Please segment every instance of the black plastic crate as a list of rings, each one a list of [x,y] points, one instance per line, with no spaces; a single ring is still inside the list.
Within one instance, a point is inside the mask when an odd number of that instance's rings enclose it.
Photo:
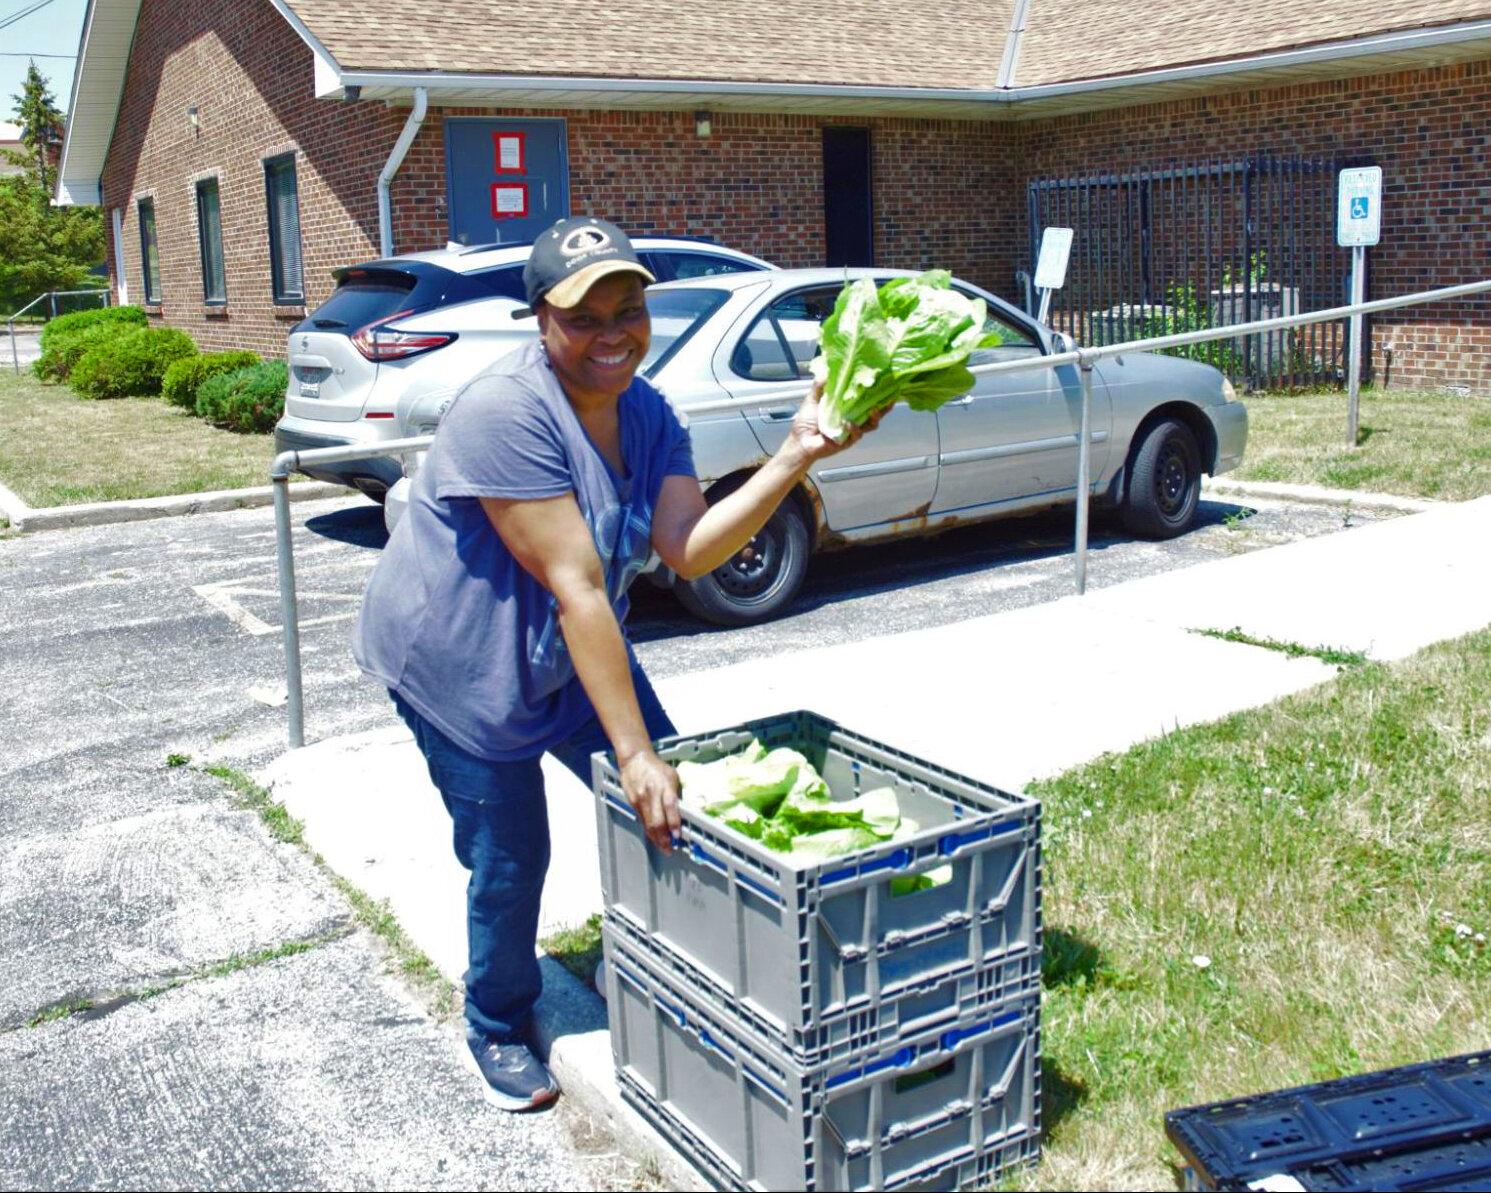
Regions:
[[[894,788],[905,814],[922,826],[915,835],[814,864],[797,865],[712,818],[684,807],[683,846],[666,855],[648,846],[637,817],[623,796],[613,758],[600,752],[592,760],[605,911],[629,922],[685,963],[803,1061],[865,1028],[846,1021],[857,1014],[871,1020],[892,1001],[939,988],[953,1014],[979,972],[1012,962],[1038,971],[1040,956],[1040,804],[1027,797],[1003,792],[849,730],[817,714],[799,710],[708,733],[668,738],[657,746],[664,759],[708,761],[736,752],[756,736],[766,747],[791,746],[810,758],[838,799],[884,785]],[[909,893],[901,880],[946,868],[947,882]]]
[[[1206,1190],[1243,1190],[1272,1175],[1290,1176],[1307,1190],[1491,1190],[1491,1050],[1171,1112],[1166,1117],[1166,1131],[1194,1173],[1195,1187]]]

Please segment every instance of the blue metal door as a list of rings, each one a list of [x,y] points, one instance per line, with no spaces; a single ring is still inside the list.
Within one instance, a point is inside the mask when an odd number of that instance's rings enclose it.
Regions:
[[[445,122],[449,240],[469,245],[531,241],[556,220],[569,215],[565,122],[559,120],[456,119]]]

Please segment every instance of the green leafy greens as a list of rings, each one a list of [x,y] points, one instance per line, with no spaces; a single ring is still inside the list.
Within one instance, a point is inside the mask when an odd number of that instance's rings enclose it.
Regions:
[[[968,298],[951,288],[951,276],[946,270],[931,270],[913,278],[896,278],[877,288],[871,278],[862,278],[846,284],[819,333],[821,351],[811,363],[813,375],[824,386],[818,413],[819,430],[834,440],[842,440],[849,427],[862,424],[878,410],[903,400],[915,410],[932,410],[972,389],[976,381],[967,364],[969,353],[999,345],[999,333],[985,330],[986,302]]]
[[[890,788],[871,789],[850,800],[834,800],[824,780],[805,756],[789,748],[767,749],[754,739],[743,751],[708,763],[678,762],[683,801],[769,848],[788,854],[796,861],[811,862],[913,835],[918,829],[917,823],[901,815],[896,792]]]

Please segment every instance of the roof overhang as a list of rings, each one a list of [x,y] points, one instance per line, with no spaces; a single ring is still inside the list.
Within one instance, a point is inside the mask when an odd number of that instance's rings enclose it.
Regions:
[[[98,205],[102,202],[100,181],[118,114],[141,0],[89,0],[83,23],[54,202],[60,205]]]
[[[1343,40],[1285,51],[1102,78],[1024,87],[941,89],[701,80],[600,78],[366,70],[342,66],[284,0],[271,2],[313,53],[315,96],[326,99],[347,99],[351,87],[361,99],[410,104],[415,88],[425,88],[432,106],[662,110],[700,109],[856,116],[895,116],[996,121],[1028,120],[1232,90],[1429,67],[1491,57],[1491,21],[1478,21]],[[100,181],[119,110],[141,0],[88,0],[55,199],[56,203],[100,204]],[[1001,78],[1019,75],[1013,59],[1002,65]],[[1018,32],[1022,9],[1017,5],[1011,33]]]
[[[983,89],[938,89],[665,79],[634,79],[366,70],[340,67],[322,47],[317,52],[316,94],[321,98],[346,98],[348,88],[357,87],[360,99],[409,103],[415,87],[426,87],[431,105],[569,108],[679,109],[684,108],[866,116],[904,116],[1004,121],[1033,119],[1234,90],[1422,68],[1491,57],[1491,20],[1337,41],[1293,50],[1073,82]]]

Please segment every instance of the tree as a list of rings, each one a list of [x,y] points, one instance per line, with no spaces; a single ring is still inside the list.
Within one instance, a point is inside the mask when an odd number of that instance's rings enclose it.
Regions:
[[[92,272],[105,258],[102,212],[94,207],[53,207],[50,201],[56,181],[56,153],[65,123],[53,100],[46,79],[32,62],[14,110],[27,152],[10,154],[28,172],[0,179],[0,318],[20,308],[47,291],[85,288],[102,282]]]
[[[14,96],[16,121],[21,130],[21,139],[26,148],[25,155],[12,155],[28,169],[37,185],[50,196],[56,181],[56,167],[54,162],[62,144],[66,121],[53,100],[46,78],[39,70],[33,60],[29,63],[22,93]]]

